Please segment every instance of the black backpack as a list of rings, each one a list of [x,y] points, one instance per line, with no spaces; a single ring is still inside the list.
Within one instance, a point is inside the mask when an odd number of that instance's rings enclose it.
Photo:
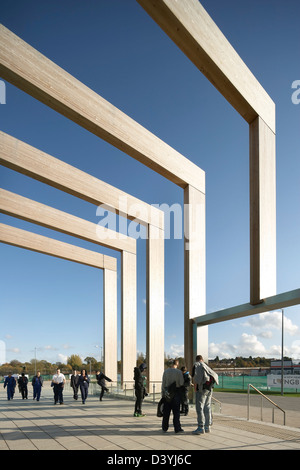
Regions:
[[[203,388],[204,390],[208,390],[210,391],[214,388],[215,380],[212,375],[209,375],[209,380],[207,381],[203,384]]]

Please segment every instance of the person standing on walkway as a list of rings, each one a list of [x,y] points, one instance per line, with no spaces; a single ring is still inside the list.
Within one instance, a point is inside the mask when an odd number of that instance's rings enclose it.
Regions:
[[[37,374],[33,377],[32,381],[33,391],[33,399],[36,399],[36,401],[39,401],[43,384],[43,379],[40,373],[40,371],[37,371]]]
[[[106,385],[105,381],[112,382],[112,381],[109,377],[105,376],[103,372],[97,371],[96,374],[96,379],[98,384],[101,388],[100,396],[100,400],[101,402],[105,391],[107,392],[109,391]]]
[[[184,385],[182,390],[181,399],[181,413],[185,415],[186,416],[188,415],[189,407],[189,397],[188,399],[189,390],[191,383],[191,377],[189,373],[186,368],[186,367],[182,366],[181,369],[183,375],[184,381]]]
[[[16,381],[14,377],[12,375],[10,371],[8,375],[5,379],[4,384],[4,388],[8,387],[7,388],[7,399],[9,400],[13,399],[14,394],[16,385]]]
[[[22,399],[28,399],[28,378],[26,377],[24,371],[19,378],[18,380],[18,384],[19,390],[22,396]]]
[[[134,384],[136,400],[135,405],[134,416],[137,417],[143,417],[146,415],[142,413],[142,402],[145,395],[146,397],[146,393],[144,385],[144,381],[145,377],[142,374],[147,367],[145,363],[141,363],[139,367],[135,367],[134,370]]]
[[[211,402],[212,394],[214,383],[218,383],[218,376],[208,365],[204,363],[203,358],[201,355],[196,356],[196,361],[193,367],[192,377],[196,394],[196,403],[197,421],[198,425],[197,429],[192,434],[202,434],[205,432],[210,432],[210,427],[212,423],[211,410]]]
[[[62,406],[63,402],[63,391],[64,385],[66,381],[64,374],[61,373],[59,367],[56,371],[56,374],[53,375],[52,382],[54,389],[54,404],[56,405],[59,401]]]
[[[169,421],[171,410],[173,413],[173,424],[175,433],[179,433],[183,432],[180,421],[180,408],[182,388],[184,385],[184,380],[182,372],[178,368],[179,361],[177,359],[170,361],[170,367],[164,371],[162,379],[162,397],[165,399],[163,411],[162,428],[163,432],[167,432],[169,427]]]
[[[80,387],[82,402],[84,405],[88,395],[88,391],[90,379],[89,380],[88,374],[87,374],[85,369],[82,369],[80,375],[78,378],[78,386]]]
[[[77,370],[73,370],[73,374],[71,376],[70,381],[70,385],[73,390],[73,397],[76,401],[78,398],[78,389],[79,385],[78,383],[79,375],[77,374]]]

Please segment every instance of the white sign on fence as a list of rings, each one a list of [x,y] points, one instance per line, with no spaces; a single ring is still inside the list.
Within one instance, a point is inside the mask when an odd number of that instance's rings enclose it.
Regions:
[[[284,388],[300,388],[300,375],[284,375],[283,378],[283,384]],[[267,378],[267,383],[268,387],[279,388],[281,387],[281,375],[268,375]]]

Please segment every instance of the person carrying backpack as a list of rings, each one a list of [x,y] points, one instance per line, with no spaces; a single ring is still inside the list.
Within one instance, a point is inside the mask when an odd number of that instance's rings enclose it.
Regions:
[[[196,361],[193,367],[192,375],[194,387],[196,394],[196,407],[198,428],[192,433],[198,435],[206,432],[210,432],[210,427],[212,423],[211,414],[211,401],[213,388],[215,383],[218,383],[218,375],[206,364],[205,364],[201,355],[196,355]]]

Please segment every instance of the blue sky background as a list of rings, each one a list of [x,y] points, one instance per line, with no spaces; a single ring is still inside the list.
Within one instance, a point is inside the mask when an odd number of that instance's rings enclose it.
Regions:
[[[3,3],[0,10],[1,23],[60,66],[198,165],[206,172],[207,218],[207,313],[249,301],[249,236],[248,125],[134,0],[46,1],[15,1]],[[299,26],[300,4],[298,0],[251,0],[203,0],[202,4],[276,104],[277,126],[277,293],[299,288],[300,214],[299,104],[292,103],[292,82],[300,80],[299,57]],[[37,347],[37,357],[55,362],[73,354],[100,356],[102,341],[102,272],[96,269],[1,244],[0,301],[1,312],[0,339],[6,344],[6,359],[31,360]],[[0,105],[1,130],[151,204],[183,204],[183,192],[180,188],[13,86],[6,82],[6,105]],[[281,314],[275,312],[209,326],[209,357],[261,356],[280,357],[281,333]],[[173,356],[183,354],[183,241],[170,239],[165,244],[165,352]],[[97,223],[96,206],[90,204],[10,170],[0,167],[1,187]],[[138,350],[145,352],[145,305],[146,289],[145,266],[146,240],[138,240]],[[1,222],[25,229],[120,258],[116,252],[1,214]],[[286,309],[285,353],[300,360],[300,306]]]

